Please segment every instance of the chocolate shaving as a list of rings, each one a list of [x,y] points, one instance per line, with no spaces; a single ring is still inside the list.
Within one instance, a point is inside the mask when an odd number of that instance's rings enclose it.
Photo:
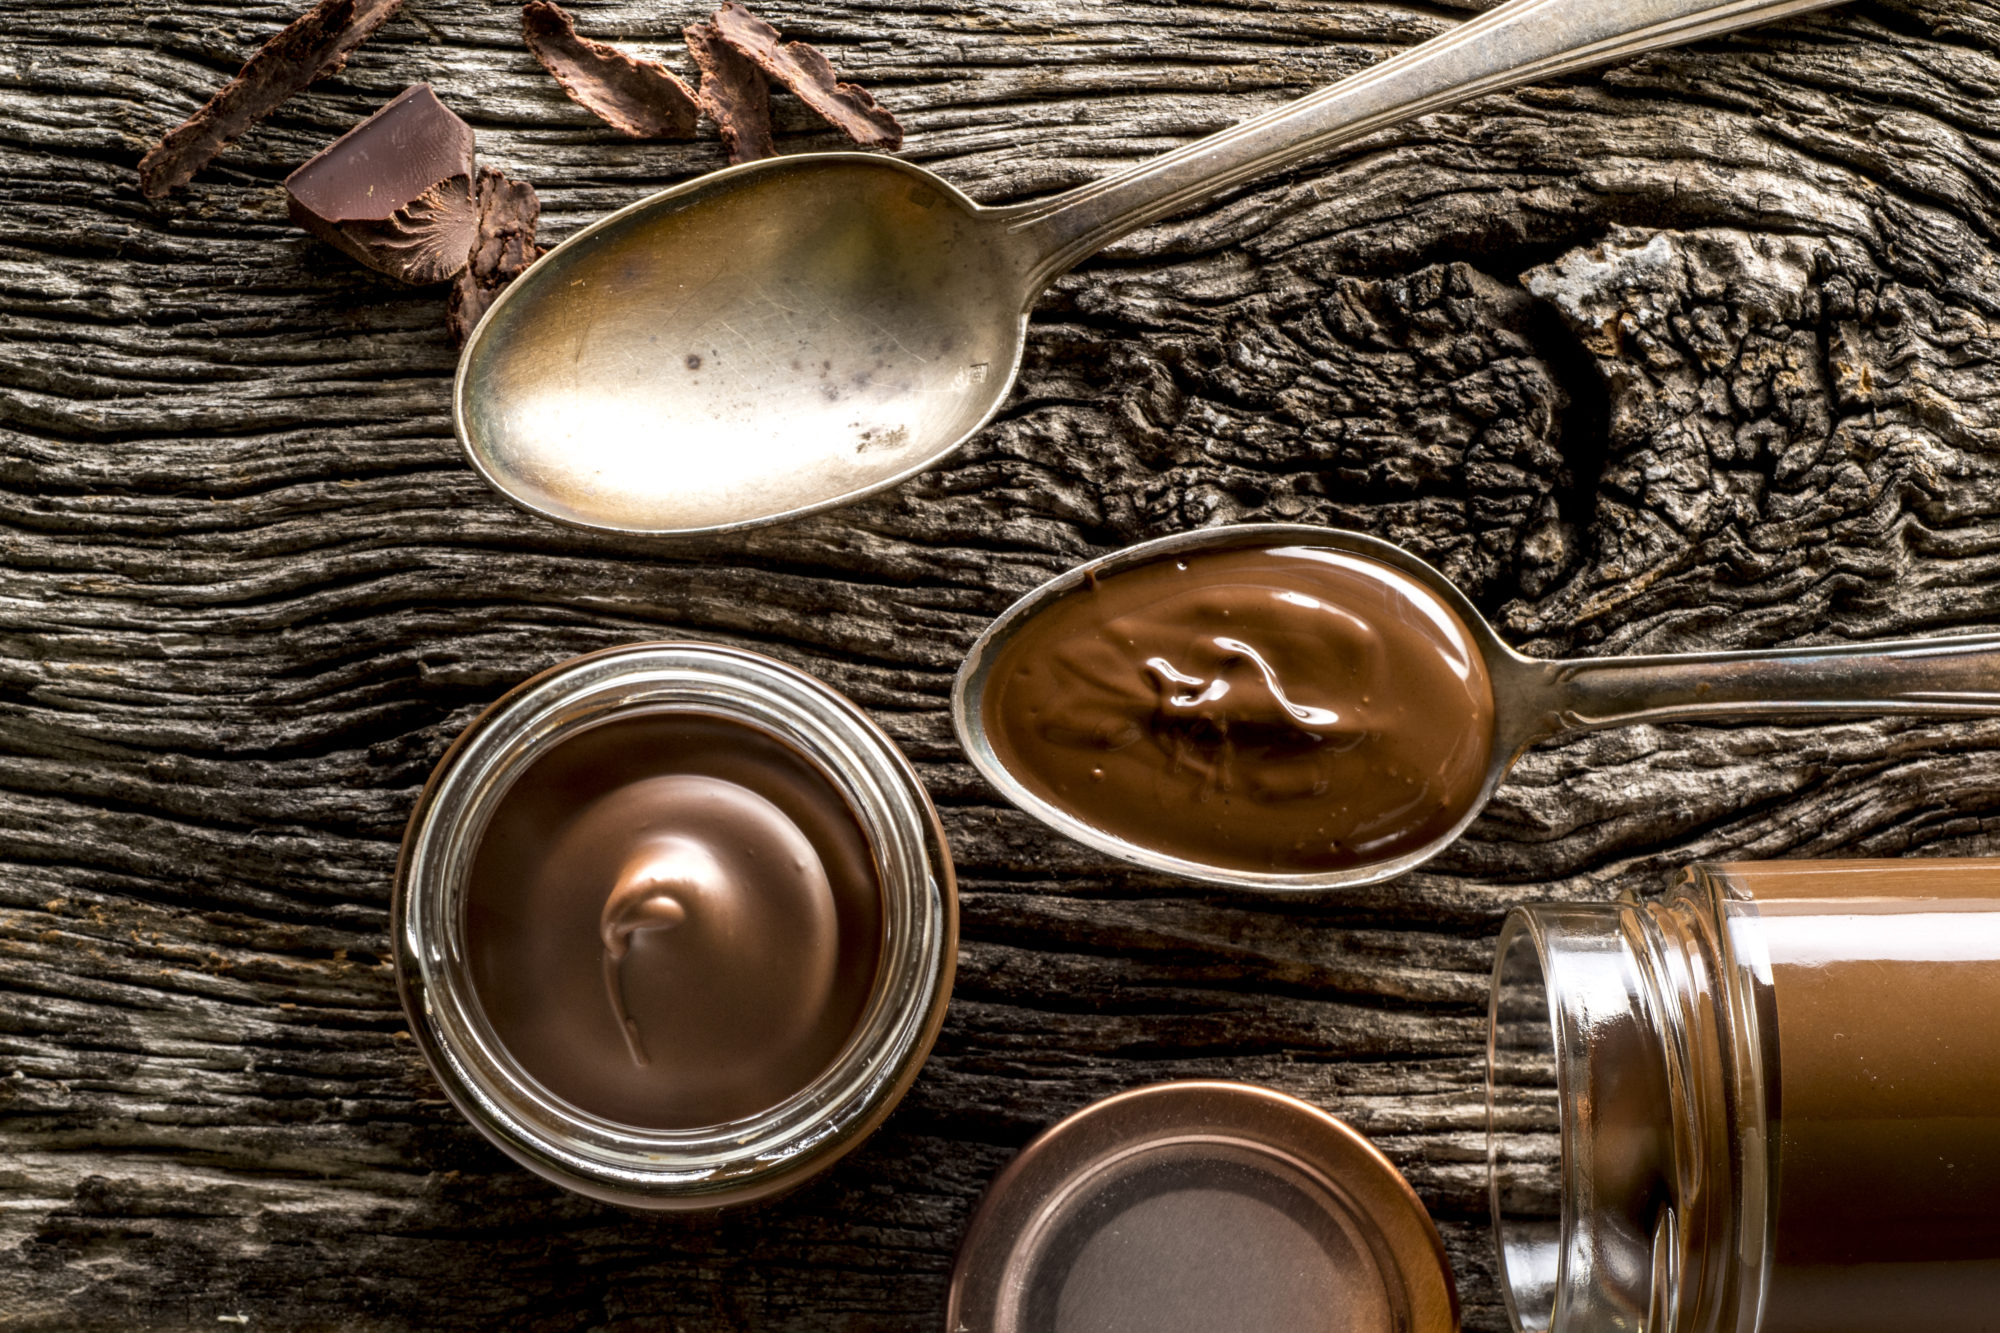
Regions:
[[[657,62],[636,58],[610,45],[578,36],[572,18],[552,0],[530,0],[522,9],[523,34],[529,49],[571,98],[623,134],[635,138],[690,138],[695,132],[699,113],[695,95],[682,80]]]
[[[781,43],[779,31],[736,3],[724,3],[709,20],[720,37],[860,146],[893,150],[902,146],[903,132],[894,117],[863,88],[839,81],[827,59],[813,47],[800,42]]]
[[[539,257],[541,249],[534,240],[539,217],[539,198],[530,183],[510,179],[494,168],[481,168],[477,185],[478,211],[477,230],[467,264],[455,281],[447,305],[447,322],[455,343],[463,344],[500,291]]]
[[[296,93],[318,79],[340,71],[350,54],[398,10],[404,0],[323,0],[267,41],[201,109],[166,135],[138,164],[142,194],[156,199],[187,182],[229,144]]]
[[[471,127],[440,103],[428,85],[417,84],[403,92],[294,172],[286,181],[290,216],[299,225],[370,268],[414,285],[445,281],[464,268],[477,230],[478,210],[474,196],[474,136]]]
[[[711,24],[694,24],[683,29],[688,49],[700,71],[699,98],[702,111],[717,123],[730,163],[737,164],[772,156],[776,153],[771,120],[768,82],[758,67],[723,40]]]

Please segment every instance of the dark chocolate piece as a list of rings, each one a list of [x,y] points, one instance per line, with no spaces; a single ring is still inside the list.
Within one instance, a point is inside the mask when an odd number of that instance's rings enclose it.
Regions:
[[[467,264],[479,215],[474,194],[474,136],[471,127],[440,103],[428,85],[415,84],[298,169],[286,181],[293,222],[371,268],[415,285],[448,280]]]
[[[1307,873],[1382,861],[1430,845],[1480,800],[1493,744],[1494,696],[1483,658],[1460,619],[1430,591],[1389,566],[1336,549],[1299,544],[1254,545],[1166,555],[1085,584],[1039,611],[997,654],[983,698],[983,721],[997,757],[1029,790],[1083,822],[1153,850],[1207,866],[1262,872]]]
[[[503,796],[472,860],[466,888],[466,949],[478,1000],[500,1041],[533,1079],[572,1105],[624,1125],[687,1130],[759,1114],[806,1087],[839,1055],[865,1013],[882,960],[882,889],[867,836],[839,789],[809,756],[761,728],[718,716],[666,711],[615,719],[566,739],[532,762]]]
[[[693,24],[683,29],[688,49],[700,71],[699,98],[703,112],[717,123],[730,163],[737,164],[772,156],[776,153],[771,120],[768,82],[757,66],[722,39],[711,24]]]
[[[840,82],[824,55],[802,42],[781,43],[779,31],[732,0],[719,8],[709,20],[719,36],[860,146],[892,150],[900,148],[904,134],[893,116],[865,90],[853,84]]]
[[[477,185],[478,223],[468,263],[455,280],[447,306],[447,321],[455,343],[462,345],[501,289],[532,264],[542,251],[534,240],[540,211],[535,189],[528,182],[512,180],[494,168],[480,168]]]
[[[695,95],[681,79],[657,62],[636,58],[610,45],[578,36],[571,16],[549,0],[531,0],[522,9],[523,34],[530,50],[573,100],[594,113],[614,129],[632,138],[690,138],[695,134],[699,113]]]
[[[398,11],[404,0],[323,0],[267,41],[231,80],[192,116],[167,134],[141,161],[138,168],[143,194],[154,199],[185,183],[225,147],[293,95],[316,80],[340,71],[349,54]]]

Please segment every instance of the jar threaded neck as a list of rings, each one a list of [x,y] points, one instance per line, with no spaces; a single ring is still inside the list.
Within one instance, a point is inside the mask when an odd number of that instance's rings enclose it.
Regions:
[[[1503,926],[1496,962],[1490,1019],[1488,1095],[1489,1169],[1499,1275],[1510,1318],[1518,1333],[1716,1333],[1734,1328],[1745,1269],[1740,1259],[1739,1060],[1733,970],[1720,936],[1717,906],[1705,882],[1688,880],[1664,901],[1518,907]]]

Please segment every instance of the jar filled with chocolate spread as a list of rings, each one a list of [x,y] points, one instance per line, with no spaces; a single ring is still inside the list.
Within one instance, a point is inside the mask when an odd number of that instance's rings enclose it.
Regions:
[[[2000,859],[1709,864],[1684,871],[1664,901],[1532,906],[1512,912],[1501,933],[1492,1000],[1489,1078],[1489,1162],[1500,1279],[1514,1328],[1535,1333],[1972,1333],[2000,1328]]]
[[[697,643],[654,643],[616,649],[565,662],[510,692],[453,744],[424,791],[405,838],[393,909],[398,972],[412,1029],[450,1099],[498,1146],[545,1177],[590,1196],[638,1208],[700,1209],[750,1201],[790,1188],[829,1166],[879,1124],[914,1079],[941,1022],[955,962],[956,908],[951,863],[934,810],[907,759],[853,704],[806,675],[760,655]]]

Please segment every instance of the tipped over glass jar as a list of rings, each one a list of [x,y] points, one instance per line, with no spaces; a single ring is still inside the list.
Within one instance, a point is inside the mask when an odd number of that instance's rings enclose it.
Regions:
[[[1511,913],[1500,936],[1492,991],[1488,1088],[1489,1166],[1500,1280],[1513,1327],[1523,1333],[1965,1333],[2000,1328],[2000,859],[1702,864],[1683,871],[1664,900],[1527,906]]]

